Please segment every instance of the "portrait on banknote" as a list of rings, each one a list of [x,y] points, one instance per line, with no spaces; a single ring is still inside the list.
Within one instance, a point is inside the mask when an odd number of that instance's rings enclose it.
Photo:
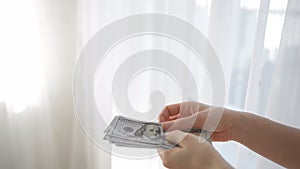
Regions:
[[[135,136],[144,137],[154,140],[156,140],[161,139],[162,135],[161,136],[162,132],[160,126],[156,124],[149,123],[144,125],[140,128],[134,133]]]

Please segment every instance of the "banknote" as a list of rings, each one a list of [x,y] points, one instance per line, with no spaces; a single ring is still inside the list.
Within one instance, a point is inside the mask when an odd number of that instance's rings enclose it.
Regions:
[[[104,131],[106,133],[104,139],[117,146],[125,147],[144,148],[159,148],[170,149],[178,145],[168,142],[165,138],[166,133],[162,128],[160,123],[150,122],[141,121],[128,118],[121,116],[116,116]],[[189,129],[184,131],[187,132],[198,133],[204,134],[198,129]],[[209,141],[208,135],[203,136]]]
[[[167,141],[166,141],[163,130],[160,124],[158,123],[148,122],[144,122],[127,118],[120,116],[116,116],[113,120],[106,130],[105,129],[106,134],[103,138],[107,140],[112,140],[120,142],[123,140],[124,142],[128,142],[138,144],[143,144],[143,143],[152,145],[173,147],[175,146]]]

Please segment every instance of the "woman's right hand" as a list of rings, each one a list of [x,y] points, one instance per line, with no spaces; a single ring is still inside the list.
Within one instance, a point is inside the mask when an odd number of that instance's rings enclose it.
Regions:
[[[204,128],[212,132],[211,139],[213,141],[226,141],[233,140],[237,129],[236,123],[238,122],[237,118],[240,113],[237,113],[232,110],[217,107],[213,107],[208,105],[196,102],[182,102],[184,103],[179,103],[166,106],[161,112],[159,116],[159,120],[162,124],[163,129],[167,131],[178,130],[183,130],[193,128],[202,129],[209,113],[211,113],[209,117],[215,118],[212,116],[217,116],[221,115],[212,109],[218,109],[223,111],[221,119],[215,129],[210,129]]]
[[[173,169],[186,169],[184,168],[193,169],[230,169],[232,168],[222,157],[211,144],[209,144],[205,139],[196,136],[192,134],[187,133],[176,130],[176,131],[169,132],[166,136],[166,140],[173,143],[179,145],[171,149],[163,150],[164,151],[159,150],[159,154],[165,167]]]

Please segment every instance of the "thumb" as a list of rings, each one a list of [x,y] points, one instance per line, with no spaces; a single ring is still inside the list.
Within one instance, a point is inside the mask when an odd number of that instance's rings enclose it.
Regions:
[[[178,144],[183,147],[192,146],[190,145],[195,145],[194,143],[202,144],[207,143],[207,140],[201,137],[198,137],[192,134],[186,133],[179,130],[174,130],[176,131],[172,131],[166,134],[166,140],[172,143],[177,145]]]
[[[168,133],[166,133],[166,140],[174,144],[178,144],[184,139],[187,134],[188,133],[181,132],[183,131],[176,130],[174,131],[172,131]]]

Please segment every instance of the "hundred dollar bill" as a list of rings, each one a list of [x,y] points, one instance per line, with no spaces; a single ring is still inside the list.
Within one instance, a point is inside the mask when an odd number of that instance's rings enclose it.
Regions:
[[[172,147],[157,145],[140,144],[135,144],[125,143],[117,142],[113,142],[113,144],[117,145],[115,146],[124,147],[139,148],[155,149],[168,149],[172,148]]]
[[[113,123],[107,127],[109,128],[105,130],[106,132],[106,136],[105,134],[104,139],[110,140],[111,138],[118,139],[141,143],[146,143],[158,145],[166,145],[170,147],[175,146],[167,141],[165,138],[163,130],[160,124],[159,123],[145,122],[140,121],[126,118],[121,116],[117,116],[112,122]]]
[[[162,148],[167,149],[175,147],[172,144],[172,146],[159,143],[147,143],[143,142],[135,141],[124,139],[117,138],[111,137],[107,140],[109,140],[109,142],[114,144],[118,146],[124,146],[128,145],[128,147],[136,147],[153,148]]]
[[[104,129],[105,134],[104,139],[109,141],[117,146],[125,147],[146,148],[160,148],[169,149],[174,147],[178,145],[168,142],[165,138],[165,132],[162,128],[160,123],[148,122],[141,121],[135,120],[120,116],[116,116],[105,130]],[[192,133],[199,136],[199,135],[207,140],[211,143],[209,136],[209,133],[200,129],[185,129],[184,132]]]

